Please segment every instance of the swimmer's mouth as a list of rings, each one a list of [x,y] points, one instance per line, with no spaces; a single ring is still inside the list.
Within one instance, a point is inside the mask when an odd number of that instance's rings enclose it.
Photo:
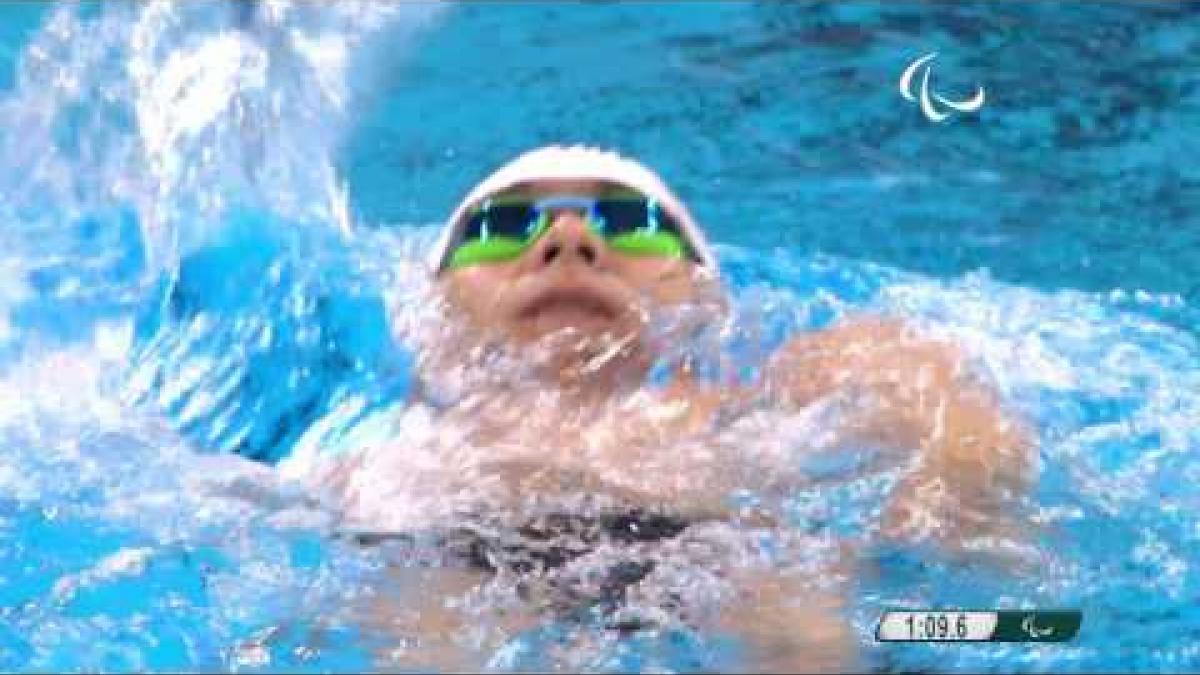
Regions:
[[[615,320],[620,314],[619,308],[605,298],[593,293],[576,290],[559,290],[545,293],[527,304],[517,313],[520,320],[531,320],[547,314],[572,313],[581,313],[608,321]]]

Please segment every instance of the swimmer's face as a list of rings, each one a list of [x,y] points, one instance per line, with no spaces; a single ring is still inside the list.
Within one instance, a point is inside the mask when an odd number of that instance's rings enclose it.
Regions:
[[[623,342],[633,342],[642,335],[648,315],[657,307],[692,301],[708,279],[689,258],[630,254],[611,249],[605,239],[591,230],[583,214],[573,210],[550,211],[549,225],[545,232],[516,259],[450,268],[439,279],[449,303],[477,328],[502,335],[519,344],[528,343],[558,332],[610,337]],[[502,193],[506,197],[521,197],[535,200],[560,195],[602,197],[612,189],[595,182],[554,180],[532,182]]]

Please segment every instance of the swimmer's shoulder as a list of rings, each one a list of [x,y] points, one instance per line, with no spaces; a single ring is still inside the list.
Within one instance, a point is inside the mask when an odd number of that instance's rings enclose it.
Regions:
[[[683,374],[675,378],[662,392],[660,400],[666,405],[687,410],[686,426],[692,433],[718,433],[753,411],[761,408],[766,404],[765,391],[761,382],[713,382]]]

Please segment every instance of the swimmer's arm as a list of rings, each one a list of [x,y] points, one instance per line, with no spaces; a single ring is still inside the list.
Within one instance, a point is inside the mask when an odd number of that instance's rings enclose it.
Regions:
[[[1028,488],[1033,475],[1033,438],[1028,428],[1002,408],[997,393],[966,377],[965,355],[952,344],[922,338],[902,324],[881,319],[866,319],[795,339],[773,357],[768,392],[799,408],[834,394],[857,395],[863,414],[848,416],[845,441],[921,450],[913,470],[896,489],[884,519],[885,532],[903,537],[933,534],[944,541],[961,542],[966,535],[998,534],[1010,524],[1006,514]]]
[[[489,582],[490,574],[476,569],[447,566],[424,566],[399,564],[387,568],[379,586],[361,600],[355,609],[362,614],[354,617],[377,638],[381,638],[380,651],[375,654],[375,668],[421,672],[483,672],[492,656],[507,641],[534,626],[538,618],[523,603],[511,601],[499,606],[475,607],[476,597]]]
[[[844,556],[835,565],[806,569],[796,566],[740,565],[725,571],[731,590],[710,626],[702,620],[701,627],[730,635],[739,641],[743,649],[741,658],[748,672],[778,673],[823,673],[854,672],[861,668],[858,639],[845,607],[846,586],[839,584],[818,584],[816,580],[846,578],[851,570]]]

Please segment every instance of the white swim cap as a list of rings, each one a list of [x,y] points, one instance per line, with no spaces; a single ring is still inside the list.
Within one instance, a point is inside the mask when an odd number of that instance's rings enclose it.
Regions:
[[[642,164],[613,152],[579,145],[573,146],[551,145],[528,151],[501,167],[471,190],[450,216],[433,252],[430,262],[435,273],[440,273],[452,253],[450,248],[457,240],[466,224],[468,212],[488,197],[521,184],[537,180],[593,180],[614,184],[637,191],[657,201],[676,222],[681,234],[704,266],[715,276],[718,271],[716,260],[699,227],[682,202],[666,185],[659,176]]]

